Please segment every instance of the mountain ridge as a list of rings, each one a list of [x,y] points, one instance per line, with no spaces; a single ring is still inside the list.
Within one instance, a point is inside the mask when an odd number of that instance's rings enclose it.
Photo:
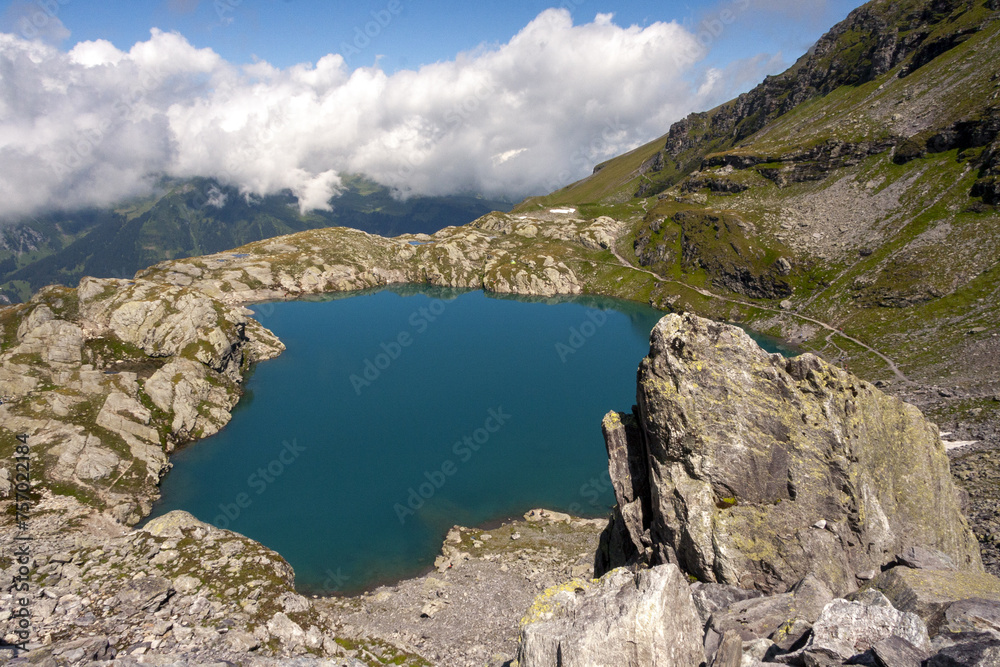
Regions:
[[[672,125],[667,134],[620,157],[599,164],[591,176],[542,198],[529,198],[514,210],[527,210],[536,203],[551,205],[590,201],[595,187],[609,193],[604,199],[622,200],[622,188],[635,187],[629,195],[637,197],[656,195],[697,169],[707,155],[738,148],[740,143],[801,104],[824,97],[840,87],[865,84],[905,64],[906,69],[899,72],[903,79],[934,59],[961,45],[995,18],[988,13],[997,11],[996,1],[955,0],[891,2],[883,0],[862,5],[826,34],[785,72],[767,78],[754,89],[708,111],[693,113]],[[615,176],[616,183],[601,183],[595,176],[615,172],[620,161],[632,161],[632,170]]]
[[[37,289],[54,282],[74,286],[82,276],[126,278],[160,260],[209,254],[257,240],[320,227],[347,226],[391,237],[403,233],[430,233],[446,226],[465,224],[493,210],[510,208],[506,202],[469,195],[399,199],[388,188],[359,175],[343,175],[343,192],[331,201],[332,210],[299,213],[294,195],[289,192],[260,197],[245,194],[212,178],[163,179],[153,194],[103,209],[47,214],[4,226],[0,240],[0,293],[10,301],[25,301]]]

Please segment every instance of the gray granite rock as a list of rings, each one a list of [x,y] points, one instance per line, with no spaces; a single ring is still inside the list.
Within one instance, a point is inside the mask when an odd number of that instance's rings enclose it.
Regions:
[[[651,667],[655,665],[699,665],[706,660],[701,643],[701,625],[685,578],[675,565],[665,565],[635,572],[624,569],[613,570],[593,584],[581,581],[549,590],[536,601],[522,624],[519,643],[518,658],[520,667],[583,667],[587,665],[615,665],[621,667]]]

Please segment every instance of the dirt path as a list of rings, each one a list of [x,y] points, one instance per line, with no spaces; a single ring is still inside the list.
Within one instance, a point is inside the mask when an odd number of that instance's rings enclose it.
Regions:
[[[759,310],[796,318],[816,325],[862,348],[883,360],[898,380],[909,383],[909,378],[904,374],[893,360],[878,350],[823,321],[800,314],[769,307],[719,295],[707,290],[700,288],[672,279],[666,278],[650,270],[635,266],[620,255],[615,247],[611,247],[612,253],[622,266],[646,273],[664,283],[672,283],[694,291],[706,297]]]

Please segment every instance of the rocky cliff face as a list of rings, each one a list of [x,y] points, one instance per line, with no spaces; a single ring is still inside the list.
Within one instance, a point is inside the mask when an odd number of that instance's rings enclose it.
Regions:
[[[776,593],[814,571],[836,594],[844,594],[874,576],[910,547],[928,547],[945,553],[963,569],[982,571],[978,546],[961,511],[937,428],[923,418],[917,409],[884,394],[871,385],[808,354],[792,359],[767,354],[739,328],[687,315],[662,318],[652,333],[650,355],[640,364],[636,415],[610,413],[603,422],[618,506],[598,566],[599,572],[628,562],[673,563],[699,579]]]
[[[669,315],[659,322],[651,335],[651,350],[638,372],[638,403],[633,414],[608,413],[603,424],[609,456],[609,470],[618,503],[597,556],[596,581],[572,580],[541,593],[520,623],[518,666],[586,665],[753,667],[778,664],[832,667],[836,665],[912,666],[992,664],[1000,649],[1000,580],[982,571],[977,546],[961,512],[937,429],[913,408],[809,354],[792,359],[765,353],[739,328],[689,315]]]
[[[705,657],[701,639],[701,624],[687,581],[675,565],[636,572],[618,568],[595,582],[576,580],[550,589],[537,598],[521,623],[518,667],[613,665],[623,667],[642,667],[660,665],[702,665]]]

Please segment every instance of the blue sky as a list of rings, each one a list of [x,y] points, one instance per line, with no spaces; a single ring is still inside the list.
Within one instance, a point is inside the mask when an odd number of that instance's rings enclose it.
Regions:
[[[0,222],[54,207],[104,205],[149,192],[164,175],[180,178],[204,175],[238,187],[246,196],[291,190],[302,209],[329,208],[341,189],[341,173],[362,173],[393,189],[399,196],[477,193],[515,198],[549,192],[590,173],[594,165],[667,133],[671,124],[689,113],[712,108],[786,68],[854,7],[855,0],[721,0],[716,4],[610,0],[519,0],[476,4],[398,0],[347,2],[311,0],[171,0],[152,2],[113,0],[16,0],[0,11]]]
[[[740,0],[716,3],[638,0],[510,0],[503,2],[468,3],[455,0],[360,0],[349,2],[333,0],[102,0],[30,0],[4,3],[7,8],[2,27],[6,32],[19,32],[25,16],[42,22],[42,16],[55,14],[70,33],[63,46],[86,40],[106,39],[122,50],[148,38],[151,27],[180,32],[195,46],[210,47],[230,62],[247,63],[258,57],[280,67],[317,60],[328,53],[343,53],[357,49],[346,58],[350,66],[370,66],[381,56],[380,66],[388,72],[454,58],[457,54],[480,46],[506,42],[546,8],[567,7],[577,23],[592,21],[597,14],[613,14],[616,24],[645,26],[657,21],[675,21],[685,26],[697,26],[730,5],[738,9],[744,3]],[[722,63],[762,52],[782,53],[792,60],[806,50],[821,34],[859,4],[858,0],[820,2],[804,0],[797,2],[754,2],[713,46],[711,62]]]

